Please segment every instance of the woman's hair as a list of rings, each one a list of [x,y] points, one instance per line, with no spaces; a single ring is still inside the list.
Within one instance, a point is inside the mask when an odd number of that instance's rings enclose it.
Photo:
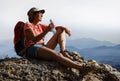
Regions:
[[[28,19],[31,24],[34,20],[35,14],[36,13],[34,13],[30,16],[28,16]]]
[[[28,19],[31,24],[34,20],[34,18],[36,14],[37,13],[39,12],[35,12],[30,15],[32,16],[28,16]]]

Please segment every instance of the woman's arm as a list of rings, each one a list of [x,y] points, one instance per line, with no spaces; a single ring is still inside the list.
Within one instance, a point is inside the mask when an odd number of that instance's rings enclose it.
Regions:
[[[29,29],[25,30],[26,35],[26,39],[27,41],[31,40],[35,43],[39,41],[40,40],[45,37],[45,35],[52,29],[50,27],[46,27],[48,28],[43,32],[37,36],[34,36],[34,35],[31,29]]]

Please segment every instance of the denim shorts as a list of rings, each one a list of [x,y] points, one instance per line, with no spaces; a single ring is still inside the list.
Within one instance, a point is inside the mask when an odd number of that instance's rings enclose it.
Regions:
[[[33,45],[27,49],[27,54],[28,58],[38,58],[37,51],[42,45],[43,47],[43,44],[35,44]]]

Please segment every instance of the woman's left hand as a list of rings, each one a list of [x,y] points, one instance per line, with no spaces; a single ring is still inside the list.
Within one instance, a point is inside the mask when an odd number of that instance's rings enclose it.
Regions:
[[[69,29],[65,28],[65,32],[70,36],[71,36],[71,31]]]
[[[65,27],[61,26],[57,26],[56,29],[56,30],[60,28],[60,29],[65,30],[66,34],[69,34],[67,35],[71,36],[71,31]]]

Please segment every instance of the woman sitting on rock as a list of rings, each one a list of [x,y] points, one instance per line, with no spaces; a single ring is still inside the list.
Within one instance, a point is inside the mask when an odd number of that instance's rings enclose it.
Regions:
[[[30,9],[27,14],[28,16],[29,22],[25,23],[24,32],[25,36],[24,34],[25,40],[25,45],[27,49],[27,56],[30,58],[34,58],[48,60],[60,62],[62,65],[73,68],[80,69],[82,68],[82,64],[77,64],[70,59],[68,57],[65,52],[66,48],[65,47],[66,40],[65,39],[65,34],[71,35],[71,33],[66,27],[60,26],[56,26],[56,28],[52,22],[48,25],[45,25],[40,23],[38,23],[42,21],[43,14],[45,13],[45,10],[40,10],[37,8],[34,7]],[[45,46],[44,42],[44,38],[49,31],[52,31],[53,28],[57,29],[56,30],[56,32],[47,43]],[[60,47],[61,52],[57,52],[54,50],[58,43]]]

